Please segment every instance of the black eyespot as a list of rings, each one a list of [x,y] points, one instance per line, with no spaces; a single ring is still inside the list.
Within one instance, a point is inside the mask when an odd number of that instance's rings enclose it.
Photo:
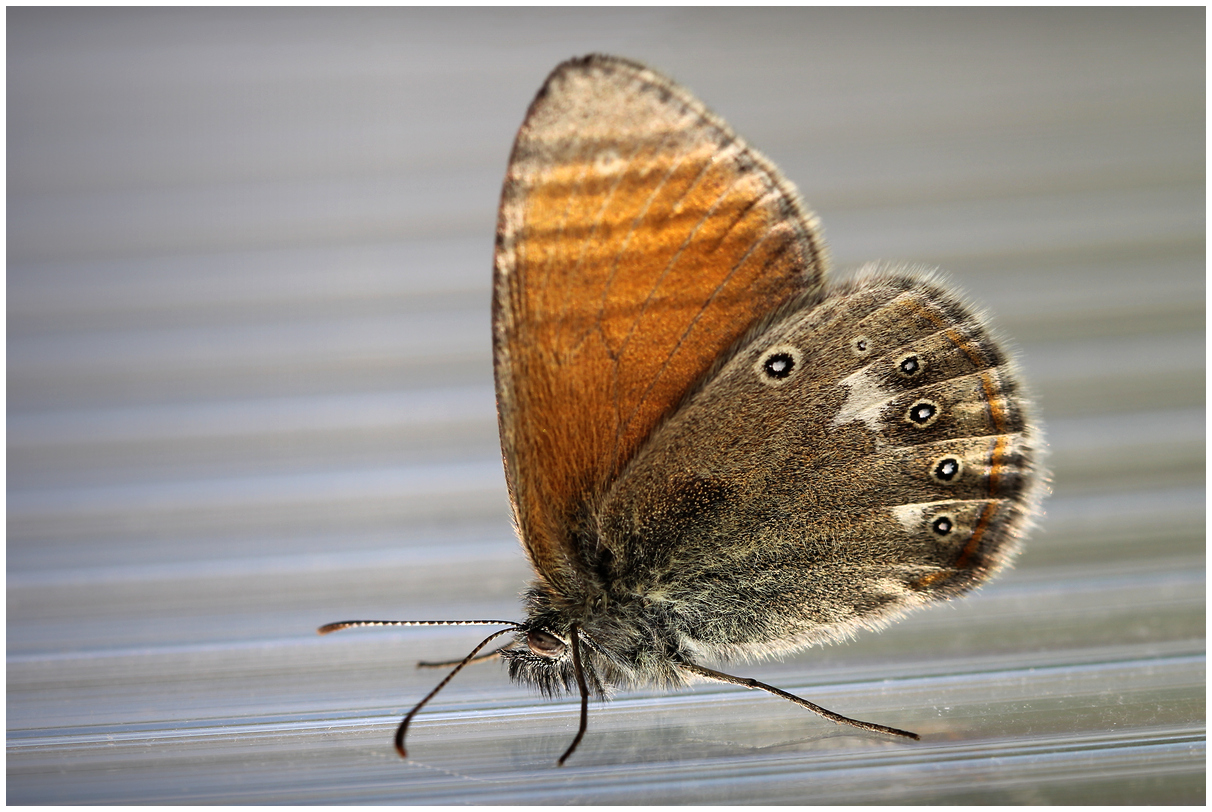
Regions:
[[[941,482],[950,482],[956,479],[962,471],[962,465],[959,459],[952,457],[944,457],[935,462],[931,472],[932,477]]]
[[[527,633],[527,645],[531,652],[547,658],[555,658],[561,655],[565,649],[565,644],[554,636],[539,630],[532,630]]]
[[[954,529],[954,521],[949,515],[941,515],[934,518],[931,524],[931,528],[936,535],[941,536],[945,536],[951,533]]]
[[[909,354],[900,359],[897,363],[896,367],[898,374],[905,378],[913,378],[919,375],[925,367],[917,354]]]
[[[763,363],[763,369],[766,375],[772,378],[779,379],[787,378],[792,372],[796,364],[794,358],[789,354],[780,352],[772,354],[766,357]]]
[[[915,403],[910,407],[905,416],[905,420],[918,427],[923,428],[931,424],[937,419],[938,413],[938,406],[934,402],[926,400],[922,400]]]
[[[797,374],[802,362],[802,357],[799,350],[795,347],[790,345],[779,345],[768,349],[758,358],[754,368],[762,382],[768,385],[775,386],[781,385]]]
[[[852,339],[850,343],[850,347],[853,354],[859,357],[863,357],[869,354],[871,350],[871,342],[865,335],[861,335]]]

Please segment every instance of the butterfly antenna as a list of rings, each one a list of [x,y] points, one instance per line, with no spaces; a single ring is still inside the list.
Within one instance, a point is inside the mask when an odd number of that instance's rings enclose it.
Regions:
[[[360,620],[358,621],[345,621],[326,624],[318,629],[318,634],[326,634],[347,628],[359,626],[402,626],[445,625],[508,625],[516,628],[517,624],[511,621],[478,620],[472,621],[390,621]],[[416,663],[418,668],[438,668],[455,666],[463,662],[471,663],[487,660],[500,655],[505,650],[509,648],[511,644],[507,645],[490,652],[475,657],[468,661],[453,660],[449,661],[433,662],[424,661]]]
[[[692,673],[714,680],[753,689],[759,689],[788,700],[838,724],[846,725],[871,732],[888,734],[920,741],[920,735],[908,731],[849,718],[833,712],[799,697],[751,678],[736,677],[691,663],[680,663],[680,667]]]
[[[394,744],[397,751],[402,758],[407,758],[404,742],[407,729],[413,717],[465,666],[474,659],[476,654],[489,643],[500,636],[514,631],[519,627],[511,622],[510,628],[502,629],[490,635],[482,641],[427,695],[416,705],[406,715],[397,729],[394,739]],[[451,625],[475,625],[470,622]]]
[[[575,738],[557,762],[557,766],[563,766],[565,762],[577,748],[586,732],[587,728],[589,694],[581,660],[578,630],[575,624],[570,627],[569,639],[572,655],[573,664],[581,699],[579,728]]]
[[[514,621],[492,620],[442,621],[398,621],[376,620],[352,620],[326,624],[318,628],[318,633],[322,635],[348,628],[355,627],[378,626],[383,627],[392,626],[510,626],[511,630],[519,628],[518,624]]]

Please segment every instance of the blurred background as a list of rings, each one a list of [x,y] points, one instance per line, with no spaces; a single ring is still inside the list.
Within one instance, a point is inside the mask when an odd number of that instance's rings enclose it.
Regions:
[[[10,803],[1203,803],[1205,660],[1205,10],[1157,9],[114,10],[8,9],[7,383],[7,796]],[[355,630],[320,639],[314,627],[344,618],[516,618],[528,568],[510,529],[494,414],[489,327],[490,277],[497,199],[513,136],[535,91],[558,61],[593,50],[641,59],[687,85],[784,170],[822,219],[839,277],[868,259],[903,260],[941,266],[1016,344],[1050,439],[1054,494],[1017,567],[969,598],[917,614],[886,630],[778,662],[732,667],[849,715],[922,732],[912,746],[847,731],[766,695],[714,684],[679,692],[633,691],[591,711],[589,735],[567,768],[553,766],[576,729],[576,700],[546,700],[510,683],[498,663],[467,669],[415,720],[406,763],[389,746],[398,718],[442,677],[413,662],[462,657],[486,630]]]

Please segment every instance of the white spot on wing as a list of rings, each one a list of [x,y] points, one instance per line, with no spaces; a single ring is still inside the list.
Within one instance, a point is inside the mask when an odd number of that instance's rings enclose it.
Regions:
[[[883,425],[880,419],[881,412],[886,403],[899,393],[881,386],[872,371],[872,366],[862,368],[839,382],[848,387],[849,391],[846,399],[832,421],[832,425],[839,426],[852,421],[863,422],[871,431],[879,431]]]
[[[910,505],[904,505],[892,506],[890,509],[895,517],[900,523],[906,532],[913,532],[917,530],[920,524],[922,516],[922,505],[912,504]]]

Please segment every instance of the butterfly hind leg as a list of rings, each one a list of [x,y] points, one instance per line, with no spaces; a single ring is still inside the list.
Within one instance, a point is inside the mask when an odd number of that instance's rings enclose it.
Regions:
[[[853,719],[840,715],[785,691],[751,678],[733,676],[691,663],[681,663],[679,667],[689,672],[713,680],[741,686],[752,689],[759,689],[788,700],[838,724],[842,724],[872,732],[894,735],[920,741],[920,735],[908,731]]]

